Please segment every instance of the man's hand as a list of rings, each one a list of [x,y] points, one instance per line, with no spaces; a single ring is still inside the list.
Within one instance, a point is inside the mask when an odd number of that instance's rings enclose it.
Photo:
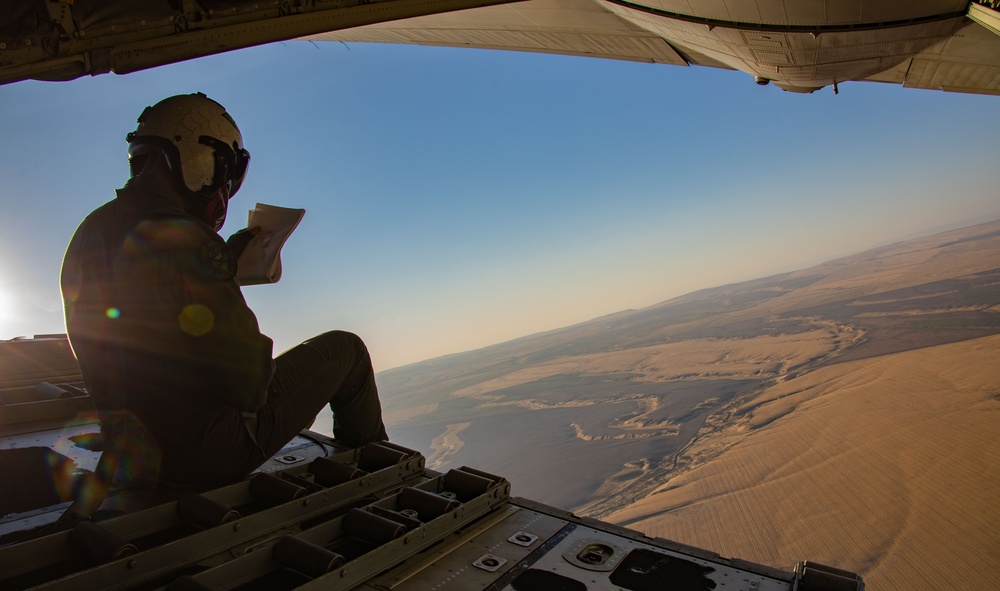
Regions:
[[[228,248],[231,254],[235,259],[239,259],[248,244],[260,231],[260,227],[256,227],[249,229],[244,228],[238,231],[229,237],[226,242]]]

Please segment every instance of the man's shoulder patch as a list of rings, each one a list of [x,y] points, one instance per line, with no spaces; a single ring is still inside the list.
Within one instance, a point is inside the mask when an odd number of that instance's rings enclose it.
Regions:
[[[237,261],[231,254],[225,243],[217,239],[208,239],[203,244],[200,250],[200,261],[201,265],[208,276],[216,280],[225,281],[232,280],[236,275],[237,265]]]
[[[237,262],[230,252],[224,241],[207,226],[189,217],[170,214],[156,214],[148,217],[137,226],[127,242],[123,252],[131,253],[135,256],[154,256],[168,259],[191,269],[206,280],[213,281],[230,281],[236,276]]]

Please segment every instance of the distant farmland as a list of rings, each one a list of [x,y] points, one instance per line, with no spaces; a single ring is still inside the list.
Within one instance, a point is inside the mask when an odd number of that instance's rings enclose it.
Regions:
[[[1000,512],[995,491],[1000,490],[1000,261],[1000,221],[879,248],[792,273],[697,292],[644,309],[628,311],[475,351],[436,359],[378,374],[390,434],[396,442],[424,451],[435,469],[466,464],[507,476],[516,494],[722,553],[784,568],[806,558],[862,572],[872,589],[913,590],[989,588],[1000,569]]]

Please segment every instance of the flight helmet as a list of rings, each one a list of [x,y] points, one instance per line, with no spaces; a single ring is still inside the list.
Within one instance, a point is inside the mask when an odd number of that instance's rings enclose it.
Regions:
[[[170,97],[146,108],[139,117],[137,129],[127,134],[131,172],[134,177],[140,172],[152,151],[162,153],[172,174],[187,189],[206,202],[208,223],[221,227],[228,201],[239,189],[245,176],[249,162],[249,154],[244,148],[241,134],[235,122],[223,106],[200,93]]]

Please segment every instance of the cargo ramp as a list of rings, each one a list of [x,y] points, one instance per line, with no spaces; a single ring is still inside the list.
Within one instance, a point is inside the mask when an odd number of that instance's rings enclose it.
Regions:
[[[197,591],[202,590],[307,590],[662,591],[859,591],[865,585],[856,573],[803,561],[790,572],[731,558],[573,514],[513,495],[505,477],[466,466],[440,473],[426,468],[422,454],[387,441],[347,450],[325,435],[305,430],[244,481],[216,489],[188,493],[116,485],[93,518],[70,526],[58,521],[74,499],[74,487],[95,470],[102,451],[100,429],[64,334],[0,342],[0,574],[0,589]]]

